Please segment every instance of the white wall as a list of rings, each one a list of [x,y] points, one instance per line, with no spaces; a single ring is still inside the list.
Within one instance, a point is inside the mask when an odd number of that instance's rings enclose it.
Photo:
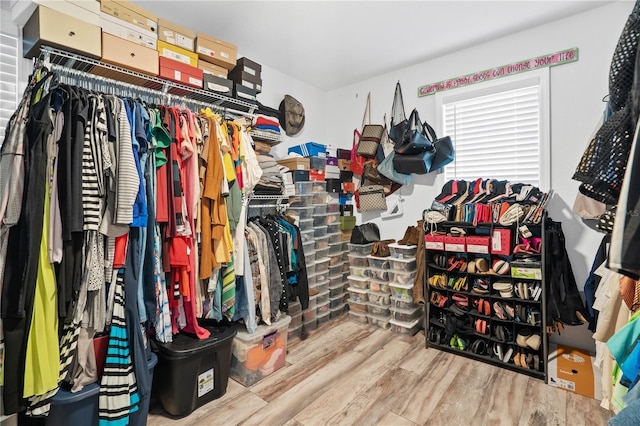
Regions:
[[[633,2],[617,2],[600,8],[419,64],[327,93],[325,99],[327,129],[341,147],[350,147],[353,128],[360,126],[367,92],[372,93],[372,120],[380,124],[385,113],[390,114],[396,80],[401,82],[407,116],[413,107],[418,107],[422,119],[435,124],[435,104],[433,96],[417,98],[417,88],[422,85],[573,47],[579,47],[579,61],[550,69],[551,141],[551,187],[557,192],[549,208],[550,216],[563,224],[569,255],[579,287],[583,287],[602,235],[587,227],[570,212],[580,183],[571,178],[595,125],[603,110],[602,97],[608,93],[608,72],[613,52],[627,17],[633,6]],[[374,221],[380,226],[382,238],[402,238],[406,227],[415,223],[441,189],[444,177],[431,175],[415,176],[414,183],[402,189],[404,199],[404,215],[398,218],[382,220],[378,214],[364,213],[357,221]],[[586,327],[574,327],[562,334],[562,343],[589,348],[594,345]],[[437,39],[425,29],[425,43],[437,43]]]

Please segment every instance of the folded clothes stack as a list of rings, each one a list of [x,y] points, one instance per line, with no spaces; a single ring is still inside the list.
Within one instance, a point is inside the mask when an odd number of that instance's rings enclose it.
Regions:
[[[276,134],[280,134],[281,132],[280,124],[277,118],[272,117],[260,114],[259,114],[254,117],[252,124],[253,129]]]
[[[263,172],[260,180],[254,189],[254,193],[258,195],[282,195],[283,191],[283,180],[282,173],[289,171],[286,167],[279,165],[273,157],[269,155],[259,154],[257,157],[259,164]]]

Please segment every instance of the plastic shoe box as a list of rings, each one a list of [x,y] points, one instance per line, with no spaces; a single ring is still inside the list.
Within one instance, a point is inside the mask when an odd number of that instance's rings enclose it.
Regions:
[[[356,255],[361,256],[365,256],[370,255],[372,247],[373,247],[373,243],[366,244],[360,245],[361,244],[356,244],[348,243],[348,249],[350,253]]]
[[[313,217],[313,212],[314,208],[312,207],[290,207],[287,212],[293,215],[297,215],[298,216],[300,220],[305,220],[312,219]],[[308,183],[306,182],[296,182],[299,183]]]
[[[51,401],[51,409],[46,421],[46,425],[59,426],[98,426],[98,419],[99,397],[100,383],[95,382],[84,387],[81,391],[74,393],[60,388]],[[151,357],[148,363],[149,373],[153,383],[154,370],[159,358],[152,352]],[[146,407],[146,411],[141,408],[131,416],[146,417],[148,413],[148,407]],[[228,365],[227,367],[227,379],[225,379],[225,388],[228,378]]]
[[[325,323],[329,321],[330,317],[330,312],[327,308],[327,311],[321,315],[318,315],[317,320],[317,325],[318,327]]]
[[[361,303],[369,301],[368,300],[368,292],[366,289],[362,289],[358,288],[348,287],[348,291],[350,296],[350,301]]]
[[[325,280],[321,282],[316,282],[316,284],[312,287],[318,290],[319,294],[317,296],[316,294],[318,304],[323,303],[322,296],[325,293],[329,294],[328,293],[329,289],[329,280]]]
[[[239,330],[233,342],[230,377],[245,386],[250,386],[281,368],[285,365],[287,347],[288,327],[291,320],[290,316],[286,316],[268,326],[264,325],[259,326],[254,333],[250,334]]]
[[[342,236],[340,232],[336,233],[331,233],[330,229],[332,225],[328,225],[327,229],[329,240],[329,244],[335,244],[341,242]]]
[[[329,247],[321,249],[320,249],[316,251],[316,260],[320,261],[326,258],[330,259],[329,260],[329,262],[331,262],[331,258],[329,258]]]
[[[389,285],[391,292],[394,297],[408,301],[413,301],[413,283],[401,284],[392,281]]]
[[[288,310],[287,314],[291,316],[297,314],[302,311],[301,304],[297,299],[296,301],[290,302],[288,304]]]
[[[306,334],[316,329],[317,327],[317,318],[314,318],[308,321],[304,322],[303,321],[302,329],[302,333]]]
[[[302,329],[302,323],[300,323],[297,327],[288,329],[288,341],[290,341],[301,337]]]
[[[368,323],[368,319],[366,314],[365,313],[361,313],[350,310],[349,313],[349,318],[354,321],[366,324]]]
[[[368,301],[372,304],[380,306],[389,306],[391,302],[390,299],[391,294],[389,293],[385,293],[369,291],[368,294]]]
[[[407,300],[398,298],[393,296],[390,297],[391,303],[391,307],[395,309],[414,309],[419,306],[411,301]]]
[[[415,259],[417,252],[417,245],[402,245],[397,243],[393,243],[388,245],[389,249],[390,249],[391,257],[401,259]]]
[[[314,238],[321,238],[326,236],[327,234],[327,226],[325,225],[316,225],[314,220]]]
[[[348,305],[344,303],[343,303],[331,308],[330,309],[330,319],[333,319],[338,317],[344,314],[348,309]]]
[[[301,195],[313,194],[312,193],[313,189],[313,182],[306,181],[298,181],[300,182],[295,182],[295,190],[296,194]]]
[[[321,304],[318,304],[316,310],[317,308],[317,316],[323,315],[329,311],[329,300],[327,300],[327,301]]]
[[[352,300],[348,300],[350,312],[351,311],[366,314],[368,311],[368,305],[366,301],[364,302],[356,302]]]
[[[313,231],[313,219],[311,219],[301,220],[303,219],[299,220],[298,225],[299,228],[302,233],[307,232]]]
[[[315,273],[310,275],[307,268],[307,276],[308,286],[310,287],[314,287],[316,282],[317,282],[317,276]]]
[[[327,213],[327,225],[338,224],[339,226],[340,222],[340,213]]]
[[[315,254],[315,241],[314,239],[310,239],[310,240],[303,242],[303,252],[306,254],[308,251],[309,253],[314,252]]]
[[[340,204],[335,202],[332,202],[328,204],[327,205],[326,213],[339,213],[340,211]]]
[[[369,302],[367,310],[368,314],[371,314],[379,316],[390,317],[391,313],[390,312],[390,306],[388,305],[381,305]]]
[[[390,281],[392,281],[403,284],[410,283],[414,282],[417,271],[397,271],[393,269],[389,271],[389,277]]]
[[[188,415],[197,408],[224,395],[226,391],[229,376],[233,374],[232,345],[236,343],[234,336],[240,333],[239,329],[228,327],[207,327],[205,328],[211,333],[208,339],[200,340],[181,333],[174,337],[173,342],[165,344],[156,342],[158,350],[158,364],[156,369],[157,373],[154,378],[154,393],[159,399],[164,409],[170,414],[176,416],[184,416]],[[289,321],[287,319],[284,334]]]
[[[335,242],[337,243],[341,243],[340,225],[339,221],[327,225],[327,233],[333,235],[337,234],[339,239]]]
[[[364,276],[354,275],[350,275],[348,278],[349,284],[351,288],[356,289],[367,290],[369,287],[369,278]]]
[[[350,269],[351,276],[368,277],[369,273],[368,268],[368,266],[349,266],[349,271]]]
[[[328,286],[327,289],[325,291],[321,291],[318,295],[317,304],[317,308],[319,309],[320,305],[325,304],[323,303],[328,303],[329,299],[330,291],[329,293]]]
[[[350,266],[354,266],[367,267],[369,266],[369,262],[367,256],[355,255],[350,253],[348,257],[349,257],[349,262]]]
[[[370,269],[369,267],[369,276],[379,281],[389,281],[390,274],[388,269],[380,269],[371,267]]]
[[[384,257],[383,258],[370,255],[367,256],[368,262],[370,266],[378,269],[389,269],[390,267],[390,262],[388,258]]]
[[[391,315],[394,320],[411,323],[416,319],[423,317],[423,310],[421,306],[416,306],[418,307],[412,309],[392,308],[391,311]]]
[[[326,192],[314,192],[313,195],[312,203],[315,204],[324,204],[326,207],[328,196],[328,192],[324,191]]]
[[[398,271],[403,271],[410,272],[415,271],[417,266],[415,258],[409,259],[403,259],[389,258],[391,269]]]
[[[292,329],[297,327],[301,325],[302,323],[302,314],[303,313],[299,312],[298,313],[291,315],[291,321],[289,327],[289,329]]]
[[[317,250],[327,248],[329,247],[329,238],[327,235],[326,237],[318,238],[315,239],[315,249]]]
[[[328,289],[329,289],[329,296],[330,298],[334,298],[343,294],[345,289],[345,286],[343,281],[342,280],[342,275],[340,275],[338,279],[334,281],[330,278]]]
[[[342,266],[343,262],[341,253],[334,254],[330,254],[331,247],[331,243],[330,246],[327,250],[327,255],[330,259],[329,264],[330,267],[338,265]]]
[[[383,280],[378,280],[374,278],[370,278],[369,281],[369,289],[374,292],[390,293],[390,289],[389,284],[387,281]]]
[[[316,262],[314,261],[306,264],[306,272],[308,277],[311,276],[316,275]]]
[[[342,255],[343,253],[342,246],[342,242],[339,242],[335,243],[330,243],[329,246],[330,252],[329,250],[330,255]]]
[[[292,197],[289,198],[289,205],[292,207],[312,207],[312,204],[313,194],[306,194],[304,195],[296,195]]]
[[[330,259],[328,258],[316,258],[316,272],[320,273],[321,272],[325,272],[327,276],[328,275],[329,269],[329,265]]]
[[[376,326],[383,329],[387,329],[390,328],[390,319],[392,319],[388,316],[380,316],[369,313],[367,314],[367,318],[369,325],[371,325]]]
[[[409,323],[395,320],[391,319],[390,321],[392,333],[393,332],[400,334],[415,335],[421,328],[421,319],[417,319]]]
[[[339,274],[343,275],[342,274],[344,270],[344,264],[342,263],[339,264],[331,266],[331,264],[329,270],[329,275],[332,276],[334,276]]]
[[[345,294],[340,294],[332,298],[331,296],[329,299],[329,309],[332,309],[344,304],[348,297],[346,298],[345,299]]]
[[[311,230],[303,231],[301,229],[300,236],[301,234],[301,239],[303,243],[310,241],[314,241],[314,232],[312,228]]]
[[[305,257],[305,265],[307,265],[313,263],[315,264],[316,254],[315,250],[305,251],[303,249]]]
[[[313,216],[325,216],[327,212],[327,205],[325,204],[314,204],[313,207]]]
[[[312,308],[307,309],[302,311],[302,321],[305,322],[309,321],[316,318],[316,311],[317,305]]]

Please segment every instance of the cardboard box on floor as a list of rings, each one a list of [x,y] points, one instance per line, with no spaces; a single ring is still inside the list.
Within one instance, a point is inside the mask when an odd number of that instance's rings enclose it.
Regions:
[[[602,400],[601,375],[594,364],[594,358],[593,354],[586,350],[555,344],[549,344],[548,373],[548,385],[563,389],[591,398],[598,400]]]

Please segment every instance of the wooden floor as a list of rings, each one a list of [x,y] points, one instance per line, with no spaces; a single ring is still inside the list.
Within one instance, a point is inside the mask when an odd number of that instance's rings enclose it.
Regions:
[[[305,425],[485,425],[605,425],[610,414],[600,407],[597,401],[545,385],[543,381],[451,354],[424,347],[424,331],[410,338],[351,321],[346,316],[328,323],[312,333],[306,340],[290,342],[285,367],[247,389],[230,378],[226,395],[194,411],[190,416],[176,420],[170,419],[160,406],[152,404],[148,426],[171,425]]]

